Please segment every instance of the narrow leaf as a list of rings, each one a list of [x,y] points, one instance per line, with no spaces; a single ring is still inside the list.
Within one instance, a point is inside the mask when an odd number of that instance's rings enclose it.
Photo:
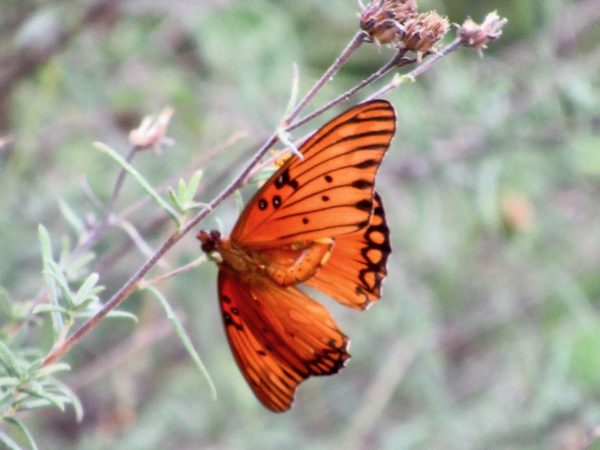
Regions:
[[[20,380],[18,378],[14,377],[9,377],[3,376],[5,377],[0,377],[0,387],[12,387],[16,386],[20,384]]]
[[[199,186],[200,181],[203,175],[203,170],[197,170],[192,175],[187,186],[186,193],[186,200],[191,202],[193,201]]]
[[[108,318],[127,319],[132,321],[137,324],[138,318],[134,314],[124,311],[111,311],[105,316]],[[73,315],[77,318],[90,318],[97,314],[97,310],[88,310],[86,311],[78,312]]]
[[[0,362],[6,369],[9,375],[19,378],[24,374],[24,368],[19,360],[4,342],[0,341]]]
[[[23,448],[21,447],[5,433],[1,431],[0,432],[0,442],[1,442],[5,445],[8,450],[23,450]]]
[[[45,401],[61,410],[63,413],[65,410],[65,404],[66,402],[63,396],[56,395],[43,391],[39,389],[22,387],[19,391],[26,393],[32,396]]]
[[[95,289],[99,279],[99,275],[94,272],[89,275],[82,284],[75,295],[74,300],[75,305],[78,306],[84,301],[90,298],[97,299],[97,297],[95,294]]]
[[[176,315],[172,308],[162,293],[152,286],[144,288],[152,293],[162,306],[166,313],[169,320],[172,324],[177,335],[191,358],[194,362],[201,373],[208,382],[212,397],[216,402],[217,396],[217,391],[212,379],[208,371],[194,347],[192,342]]]
[[[38,450],[38,447],[32,435],[24,424],[20,421],[14,417],[9,417],[5,419],[5,420],[18,428],[22,433],[26,439],[29,445],[32,450]]]
[[[85,227],[83,222],[77,215],[74,210],[70,207],[66,201],[59,199],[59,208],[62,214],[65,219],[74,230],[78,236],[82,235],[85,231]]]
[[[52,312],[57,312],[63,314],[67,314],[68,311],[63,307],[61,306],[50,304],[40,304],[35,306],[32,312],[34,314],[40,314]]]
[[[130,164],[120,155],[107,145],[100,142],[95,142],[94,145],[100,150],[108,155],[135,179],[138,183],[169,215],[179,226],[180,224],[180,220],[179,216],[173,208],[164,200],[160,196],[151,186],[149,182]]]
[[[36,372],[35,377],[38,378],[45,378],[50,376],[56,373],[61,372],[70,371],[72,367],[68,364],[59,362],[60,363],[55,363],[41,368]]]
[[[167,187],[167,193],[171,201],[175,206],[178,211],[182,214],[186,211],[185,210],[184,206],[181,201],[180,198],[179,194],[176,193],[173,188],[169,187],[168,189]]]
[[[79,399],[73,391],[66,385],[61,382],[54,380],[55,387],[59,389],[65,395],[67,400],[73,408],[76,418],[77,422],[81,422],[83,418],[84,414],[83,407]]]
[[[50,299],[52,304],[59,305],[58,296],[58,290],[54,278],[50,275],[51,271],[51,262],[54,262],[52,255],[52,249],[49,234],[46,228],[41,224],[38,225],[38,234],[42,256],[43,266],[42,273],[46,282],[49,292]],[[64,326],[64,322],[61,314],[55,313],[51,315],[52,318],[53,332],[55,339],[58,339]]]

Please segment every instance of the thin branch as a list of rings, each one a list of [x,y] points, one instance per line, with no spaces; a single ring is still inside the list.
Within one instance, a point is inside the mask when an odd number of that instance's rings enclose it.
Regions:
[[[207,261],[206,255],[203,254],[198,258],[193,261],[170,272],[151,279],[145,280],[140,281],[139,286],[140,289],[153,285],[173,277],[181,273],[183,273],[192,269],[198,267],[202,264]]]
[[[284,121],[285,125],[291,123],[305,108],[308,104],[324,86],[339,70],[348,60],[353,53],[364,43],[368,35],[363,31],[359,31],[351,40],[344,50],[303,98]]]
[[[401,67],[416,61],[416,59],[403,57],[406,52],[397,52],[391,60],[374,73],[347,91],[336,98],[330,101],[320,108],[291,124],[287,127],[286,131],[291,131],[295,129],[332,108],[346,101],[352,96],[367,86],[378,80],[387,74],[392,69]]]
[[[462,46],[461,40],[458,37],[439,52],[434,53],[414,69],[405,75],[396,77],[390,82],[379,90],[366,99],[370,100],[382,97],[389,92],[395,89],[402,84],[408,79],[415,79],[433,67],[438,61]]]
[[[136,290],[144,277],[164,254],[172,247],[186,234],[199,224],[206,216],[232,194],[243,185],[244,181],[248,175],[278,139],[276,131],[264,143],[234,180],[203,209],[194,217],[174,232],[160,247],[105,304],[100,311],[81,326],[75,333],[65,340],[59,343],[55,347],[46,357],[43,362],[44,367],[58,360],[74,346],[80,339],[97,326],[100,321],[112,310],[119,306],[123,302]],[[341,54],[290,114],[283,123],[288,123],[300,114],[307,104],[348,59],[364,40],[364,33],[359,32]],[[429,69],[443,57],[460,47],[460,40],[453,42],[439,53],[433,56],[410,73],[411,76],[415,78]],[[391,83],[382,89],[382,93],[386,93],[400,85]]]

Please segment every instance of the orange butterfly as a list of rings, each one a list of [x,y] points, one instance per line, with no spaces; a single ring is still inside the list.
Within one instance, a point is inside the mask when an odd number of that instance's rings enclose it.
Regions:
[[[292,157],[263,185],[246,206],[228,240],[215,231],[198,233],[203,248],[219,265],[218,286],[219,298],[227,337],[238,366],[257,397],[270,411],[281,412],[290,408],[296,387],[312,375],[331,375],[341,369],[348,358],[349,339],[342,333],[328,311],[296,286],[301,283],[315,288],[353,309],[366,309],[370,303],[380,298],[381,283],[386,273],[386,262],[391,249],[381,200],[374,190],[376,172],[395,132],[395,115],[393,107],[387,101],[375,100],[351,108],[322,127],[300,147],[303,159]]]

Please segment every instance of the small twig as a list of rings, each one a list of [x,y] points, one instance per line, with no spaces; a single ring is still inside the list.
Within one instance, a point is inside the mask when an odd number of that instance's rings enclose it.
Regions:
[[[142,236],[135,226],[131,223],[125,220],[115,220],[113,224],[120,228],[124,231],[139,250],[145,257],[151,256],[153,252],[152,249]],[[164,261],[160,261],[156,263],[158,266],[166,269],[170,266]]]
[[[378,80],[394,68],[398,68],[415,62],[417,60],[413,58],[403,58],[405,52],[401,51],[394,56],[391,60],[374,73],[347,91],[336,98],[328,102],[317,110],[307,115],[291,124],[287,127],[287,132],[295,129],[332,108],[346,101],[352,96],[367,86]]]
[[[437,63],[441,59],[461,47],[462,43],[460,39],[457,38],[438,52],[434,53],[414,69],[405,75],[396,77],[390,82],[379,90],[367,98],[366,100],[370,100],[382,97],[389,92],[393,90],[405,82],[406,79],[415,79],[427,71]]]
[[[243,132],[236,132],[229,137],[225,142],[213,148],[200,156],[195,162],[191,164],[178,174],[161,183],[156,189],[157,192],[165,192],[167,188],[177,182],[178,179],[187,177],[194,172],[200,169],[209,161],[213,158],[229,148],[240,140],[247,136],[247,133]],[[119,214],[119,218],[127,218],[144,206],[151,202],[150,198],[146,196],[128,206],[123,209]],[[231,173],[231,169],[229,167],[226,173]]]
[[[206,261],[206,255],[203,254],[198,258],[193,261],[170,272],[156,277],[148,280],[143,280],[139,282],[139,289],[142,289],[148,286],[154,285],[165,280],[173,277],[177,275],[188,271],[194,268],[198,267]]]
[[[112,194],[110,199],[106,207],[105,217],[104,221],[108,223],[108,217],[112,214],[114,207],[122,188],[127,172],[125,169],[121,168],[114,186]],[[131,163],[134,157],[138,150],[137,147],[131,147],[125,159],[126,163]]]
[[[308,104],[324,86],[329,81],[330,81],[343,65],[347,62],[350,57],[362,44],[367,39],[368,35],[363,31],[359,31],[351,40],[347,46],[333,63],[302,99],[284,121],[284,124],[289,124],[303,111]]]
[[[111,221],[111,213],[122,187],[126,173],[125,169],[121,169],[118,176],[109,202],[102,218],[95,227],[91,229],[72,251],[66,264],[71,261],[77,261],[77,259],[88,251],[97,243],[108,228]],[[28,317],[32,314],[37,305],[46,302],[48,295],[48,291],[47,287],[43,287],[37,293],[29,309],[27,316]],[[136,152],[136,148],[131,148],[126,158],[127,162],[131,162]],[[27,320],[22,320],[16,324],[12,331],[16,333]],[[95,197],[90,188],[88,197],[93,204],[95,203]],[[84,191],[89,185],[84,177]],[[133,236],[130,234],[133,240]]]
[[[125,169],[121,168],[116,180],[111,197],[105,208],[103,215],[99,222],[89,234],[87,238],[78,244],[71,254],[69,259],[72,261],[76,261],[80,256],[88,251],[98,242],[105,232],[109,225],[114,206],[119,196],[127,173]],[[125,159],[129,164],[137,152],[136,147],[131,147]]]

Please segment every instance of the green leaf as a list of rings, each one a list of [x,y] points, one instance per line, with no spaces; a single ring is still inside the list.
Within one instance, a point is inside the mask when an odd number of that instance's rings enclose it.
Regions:
[[[50,364],[50,365],[43,367],[36,371],[35,376],[37,378],[46,378],[59,372],[64,372],[72,370],[69,364],[60,362],[58,363]]]
[[[51,275],[51,262],[53,262],[52,250],[50,238],[47,229],[41,224],[38,225],[38,235],[41,251],[43,264],[42,273],[46,282],[49,292],[50,299],[52,304],[59,305],[58,296],[58,291],[55,280]],[[52,317],[53,333],[56,340],[60,335],[61,331],[64,327],[64,322],[61,314],[54,313],[50,316]]]
[[[62,294],[62,298],[57,297],[57,304],[62,300],[66,305],[67,309],[73,309],[75,306],[73,295],[67,280],[60,266],[54,261],[50,260],[47,264],[48,275],[52,277],[55,283],[59,287]]]
[[[51,244],[49,235],[46,228],[41,224],[39,224],[38,229],[38,233],[40,244],[42,256],[45,261],[53,260]]]
[[[80,306],[83,302],[89,299],[93,301],[97,301],[98,299],[97,293],[101,292],[104,288],[100,286],[96,286],[99,280],[99,275],[94,272],[89,275],[82,284],[75,295],[73,300],[76,306]]]
[[[177,187],[177,198],[180,199],[185,199],[187,190],[185,181],[183,179],[179,179]]]
[[[58,305],[48,304],[40,304],[35,306],[33,310],[33,314],[38,314],[51,313],[55,312],[63,314],[68,314],[68,310],[63,307]]]
[[[73,391],[66,385],[61,382],[54,380],[53,382],[56,388],[60,390],[61,392],[66,398],[69,403],[73,408],[76,418],[77,422],[81,422],[83,418],[84,414],[83,407],[79,399]]]
[[[21,362],[13,352],[9,348],[4,342],[0,341],[0,362],[6,369],[8,374],[21,379],[25,372],[25,370]]]
[[[53,405],[59,409],[63,412],[65,411],[65,403],[67,402],[63,395],[56,395],[40,389],[36,389],[33,387],[23,387],[18,391],[28,394],[41,400],[45,400],[47,404]]]
[[[14,417],[9,417],[5,419],[5,420],[18,428],[22,433],[26,439],[31,449],[38,450],[38,447],[33,437],[29,431],[22,422]]]
[[[12,450],[23,450],[23,448],[21,447],[5,433],[1,431],[0,432],[0,442],[1,442],[5,445],[7,449]]]
[[[20,384],[20,379],[15,377],[0,377],[0,388],[3,387],[12,387],[16,386]]]
[[[179,194],[177,194],[170,186],[167,190],[168,195],[172,203],[174,204],[177,209],[181,214],[185,213],[185,209],[183,203],[181,202]]]
[[[203,170],[197,170],[192,175],[187,186],[186,193],[186,201],[193,202],[199,187],[200,182],[203,175]]]
[[[67,276],[71,279],[78,279],[82,277],[81,272],[84,276],[88,272],[87,265],[94,260],[96,256],[94,252],[89,251],[82,254],[75,260],[71,257],[66,261],[66,265],[64,270]]]
[[[78,235],[82,235],[85,231],[85,227],[83,222],[69,205],[65,200],[59,199],[59,208],[64,218],[75,231]]]
[[[94,144],[96,148],[107,154],[135,179],[138,183],[159,205],[177,224],[178,226],[181,225],[181,220],[176,211],[171,208],[167,202],[161,198],[159,194],[153,189],[148,181],[131,165],[120,155],[111,148],[105,144],[100,142],[95,142]]]
[[[182,214],[183,214],[190,210],[205,207],[206,204],[194,201],[203,173],[201,170],[197,170],[191,177],[188,184],[182,178],[178,182],[176,190],[172,188],[168,188],[168,194],[171,201]]]
[[[216,402],[217,396],[217,390],[209,373],[194,347],[192,342],[176,315],[172,308],[162,293],[152,286],[144,288],[152,293],[162,306],[166,313],[169,320],[172,324],[176,333],[190,357],[196,365],[200,372],[208,382],[212,397]]]
[[[107,318],[126,319],[130,320],[137,324],[138,318],[134,314],[124,311],[110,311],[106,316]],[[87,311],[77,312],[74,315],[74,317],[79,318],[90,318],[94,316],[97,312],[97,310],[85,310]]]

